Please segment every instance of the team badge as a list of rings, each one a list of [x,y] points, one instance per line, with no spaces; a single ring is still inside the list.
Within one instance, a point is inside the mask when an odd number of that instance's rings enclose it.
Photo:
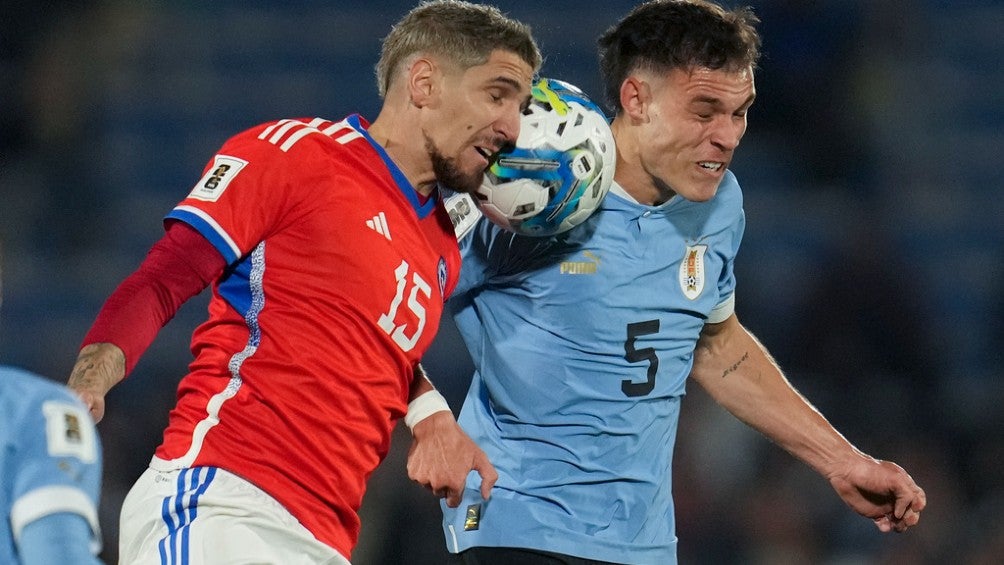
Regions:
[[[437,269],[437,275],[440,293],[441,293],[441,296],[445,296],[445,289],[447,281],[447,264],[445,258],[440,257]]]
[[[476,504],[472,504],[467,507],[464,525],[464,530],[467,531],[478,530],[481,514],[481,503]]]
[[[227,188],[229,184],[248,163],[247,161],[234,157],[223,155],[216,155],[213,164],[190,192],[189,197],[200,200],[211,202],[216,202]]]
[[[679,278],[681,289],[686,297],[691,300],[695,299],[700,295],[703,290],[705,282],[705,274],[704,257],[707,249],[707,245],[687,246],[680,269]]]

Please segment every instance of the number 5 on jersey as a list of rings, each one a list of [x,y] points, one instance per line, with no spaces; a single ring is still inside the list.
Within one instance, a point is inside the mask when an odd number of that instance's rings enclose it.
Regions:
[[[648,362],[646,381],[638,383],[627,380],[622,380],[622,392],[629,397],[645,396],[654,390],[659,361],[656,351],[653,347],[636,348],[635,343],[639,337],[658,333],[660,326],[659,320],[648,320],[642,322],[628,323],[627,328],[627,340],[625,344],[625,359],[631,363],[646,361]]]

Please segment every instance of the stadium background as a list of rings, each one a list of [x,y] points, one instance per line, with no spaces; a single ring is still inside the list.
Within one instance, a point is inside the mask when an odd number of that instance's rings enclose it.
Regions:
[[[930,505],[919,528],[904,536],[884,536],[845,508],[823,480],[710,403],[695,386],[685,405],[674,472],[682,563],[802,564],[996,563],[1004,553],[1004,391],[1001,346],[1004,335],[1004,207],[1001,200],[1004,135],[1004,3],[993,0],[819,0],[750,2],[763,20],[764,52],[749,132],[732,167],[745,188],[748,230],[737,267],[740,316],[774,353],[797,386],[862,450],[902,463],[927,491]],[[372,119],[379,107],[372,71],[383,35],[412,2],[222,0],[215,2],[12,0],[0,7],[0,232],[5,250],[0,359],[64,381],[79,343],[103,300],[161,234],[160,219],[189,189],[218,145],[231,134],[268,119],[317,115],[336,119],[355,110]],[[189,360],[188,337],[205,310],[206,294],[188,304],[164,330],[130,378],[110,394],[108,417],[99,425],[107,456],[102,516],[108,562],[116,562],[118,505],[158,443],[177,381]],[[443,551],[438,508],[430,495],[408,481],[404,467],[408,436],[399,428],[391,455],[374,476],[363,510],[365,530],[353,561],[358,565],[440,563]],[[576,84],[599,97],[594,38],[635,2],[603,0],[499,1],[497,6],[532,25],[547,59],[542,72]],[[449,325],[426,365],[457,408],[466,386],[470,361]]]

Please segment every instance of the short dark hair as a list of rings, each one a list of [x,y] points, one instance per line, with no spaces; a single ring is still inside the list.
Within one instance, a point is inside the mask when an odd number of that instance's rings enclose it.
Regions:
[[[760,53],[761,39],[755,27],[760,22],[749,6],[728,10],[716,4],[702,0],[651,0],[636,7],[616,24],[605,31],[598,40],[600,67],[604,84],[604,94],[610,109],[620,112],[619,94],[622,83],[635,70],[644,69],[665,74],[676,69],[691,69],[700,67],[733,71],[756,66]]]

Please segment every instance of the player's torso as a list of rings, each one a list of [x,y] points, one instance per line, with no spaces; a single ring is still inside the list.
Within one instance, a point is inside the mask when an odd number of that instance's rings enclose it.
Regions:
[[[588,382],[570,392],[575,398],[604,401],[627,397],[667,398],[682,394],[697,338],[709,314],[723,299],[718,285],[735,253],[739,206],[727,207],[676,200],[658,208],[630,204],[611,193],[598,213],[563,237],[542,245],[527,238],[517,238],[498,267],[499,273],[490,276],[485,291],[475,294],[481,323],[501,344],[481,342],[475,349],[486,355],[518,346],[522,354],[480,364],[487,368],[504,365],[493,373],[497,378],[523,381],[502,383],[501,388],[554,393],[547,380],[561,381],[565,387],[588,376]],[[481,331],[468,323],[469,332]]]
[[[517,536],[574,555],[588,547],[593,558],[612,561],[669,562],[675,554],[674,523],[670,473],[680,405],[697,338],[709,314],[724,298],[719,281],[728,279],[742,225],[740,197],[699,205],[677,199],[661,207],[638,206],[609,193],[600,211],[564,236],[543,245],[526,238],[487,247],[505,256],[488,259],[490,275],[482,292],[472,292],[475,308],[461,310],[457,322],[480,368],[461,413],[461,423],[487,452],[501,475],[492,500],[481,509],[484,520],[477,531],[456,531],[458,543],[511,544]],[[447,510],[446,525],[459,515]]]
[[[404,413],[413,368],[430,343],[440,320],[444,297],[460,264],[450,222],[435,201],[416,201],[407,182],[386,163],[357,129],[328,122],[295,139],[307,126],[299,122],[287,128],[280,124],[224,145],[220,154],[248,162],[238,176],[227,177],[226,195],[211,194],[212,202],[190,197],[171,213],[188,221],[187,212],[211,217],[221,229],[199,227],[227,234],[239,258],[214,288],[209,319],[193,335],[194,363],[179,388],[180,396],[158,456],[171,465],[221,465],[259,485],[286,505],[311,528],[351,529],[367,476],[386,452],[394,419]],[[252,167],[261,159],[267,164],[284,158],[274,152],[281,147],[297,158],[276,166],[284,176],[278,179]],[[200,183],[211,177],[214,167],[228,163],[217,156]],[[277,195],[268,191],[273,185],[282,187]]]

